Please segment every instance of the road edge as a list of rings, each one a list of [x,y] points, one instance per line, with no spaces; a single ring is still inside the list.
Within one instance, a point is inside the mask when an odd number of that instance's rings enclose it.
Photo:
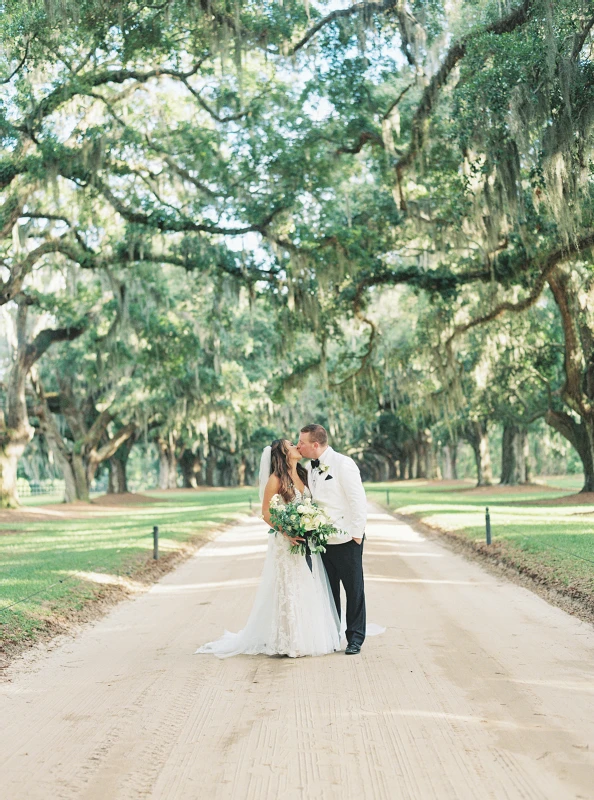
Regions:
[[[414,516],[394,511],[380,502],[374,500],[370,502],[392,517],[409,525],[414,531],[433,539],[470,561],[481,564],[491,575],[502,577],[535,593],[551,604],[559,608],[589,624],[594,625],[594,596],[586,595],[573,587],[551,582],[548,578],[546,571],[540,572],[514,558],[513,551],[504,549],[501,542],[494,541],[490,546],[484,542],[467,538],[462,534],[427,523]]]
[[[179,548],[155,560],[150,556],[120,582],[104,585],[100,593],[86,601],[83,607],[72,614],[67,621],[53,624],[48,619],[48,625],[41,630],[34,641],[29,640],[20,642],[16,645],[7,648],[3,642],[0,654],[0,682],[11,682],[10,674],[21,666],[29,667],[61,643],[75,638],[86,627],[101,620],[116,606],[150,590],[160,579],[172,572],[196,554],[200,549],[226,530],[254,516],[254,514],[239,514],[239,516],[202,531],[181,544]]]

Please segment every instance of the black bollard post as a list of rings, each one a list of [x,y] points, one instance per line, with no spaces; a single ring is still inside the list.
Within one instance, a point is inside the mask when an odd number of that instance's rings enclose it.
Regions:
[[[158,548],[158,543],[159,545],[158,539],[159,531],[158,526],[153,526],[153,557],[156,561],[159,557]]]
[[[486,525],[486,541],[487,545],[491,545],[491,526],[489,509],[487,506],[486,509],[485,519]]]
[[[389,507],[390,505],[390,489],[386,490],[387,506]]]
[[[251,512],[252,510],[252,499],[250,496],[249,501],[249,508]]]

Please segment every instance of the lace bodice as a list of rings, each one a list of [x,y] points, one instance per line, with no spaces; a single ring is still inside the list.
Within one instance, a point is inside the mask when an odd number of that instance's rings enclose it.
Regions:
[[[306,486],[304,486],[304,490],[302,493],[296,486],[292,485],[292,487],[295,492],[295,496],[294,500],[298,501],[307,498],[313,498],[310,489]]]
[[[288,504],[288,502],[299,502],[306,498],[312,499],[312,495],[310,489],[306,486],[304,486],[304,491],[302,492],[295,486],[292,483],[292,487],[295,493],[294,498],[290,501],[285,501],[281,494],[279,492],[278,496],[280,499],[279,505],[284,506]]]

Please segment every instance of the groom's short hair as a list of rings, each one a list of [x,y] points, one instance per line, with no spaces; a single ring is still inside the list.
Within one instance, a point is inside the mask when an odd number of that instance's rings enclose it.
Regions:
[[[313,423],[302,427],[300,432],[309,434],[311,441],[319,443],[321,445],[326,445],[328,441],[328,437],[326,429],[321,425]]]

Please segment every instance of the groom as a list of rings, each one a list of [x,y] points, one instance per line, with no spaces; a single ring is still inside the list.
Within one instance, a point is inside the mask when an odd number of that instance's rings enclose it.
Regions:
[[[341,616],[340,583],[344,586],[347,601],[346,614],[346,636],[348,644],[346,654],[358,654],[365,638],[366,626],[366,615],[362,558],[366,519],[366,497],[358,468],[352,459],[336,452],[329,446],[327,433],[322,425],[310,424],[302,428],[297,448],[303,457],[311,459],[308,468],[309,486],[314,500],[327,511],[334,525],[342,533],[329,539],[327,550],[322,556],[339,617]]]

